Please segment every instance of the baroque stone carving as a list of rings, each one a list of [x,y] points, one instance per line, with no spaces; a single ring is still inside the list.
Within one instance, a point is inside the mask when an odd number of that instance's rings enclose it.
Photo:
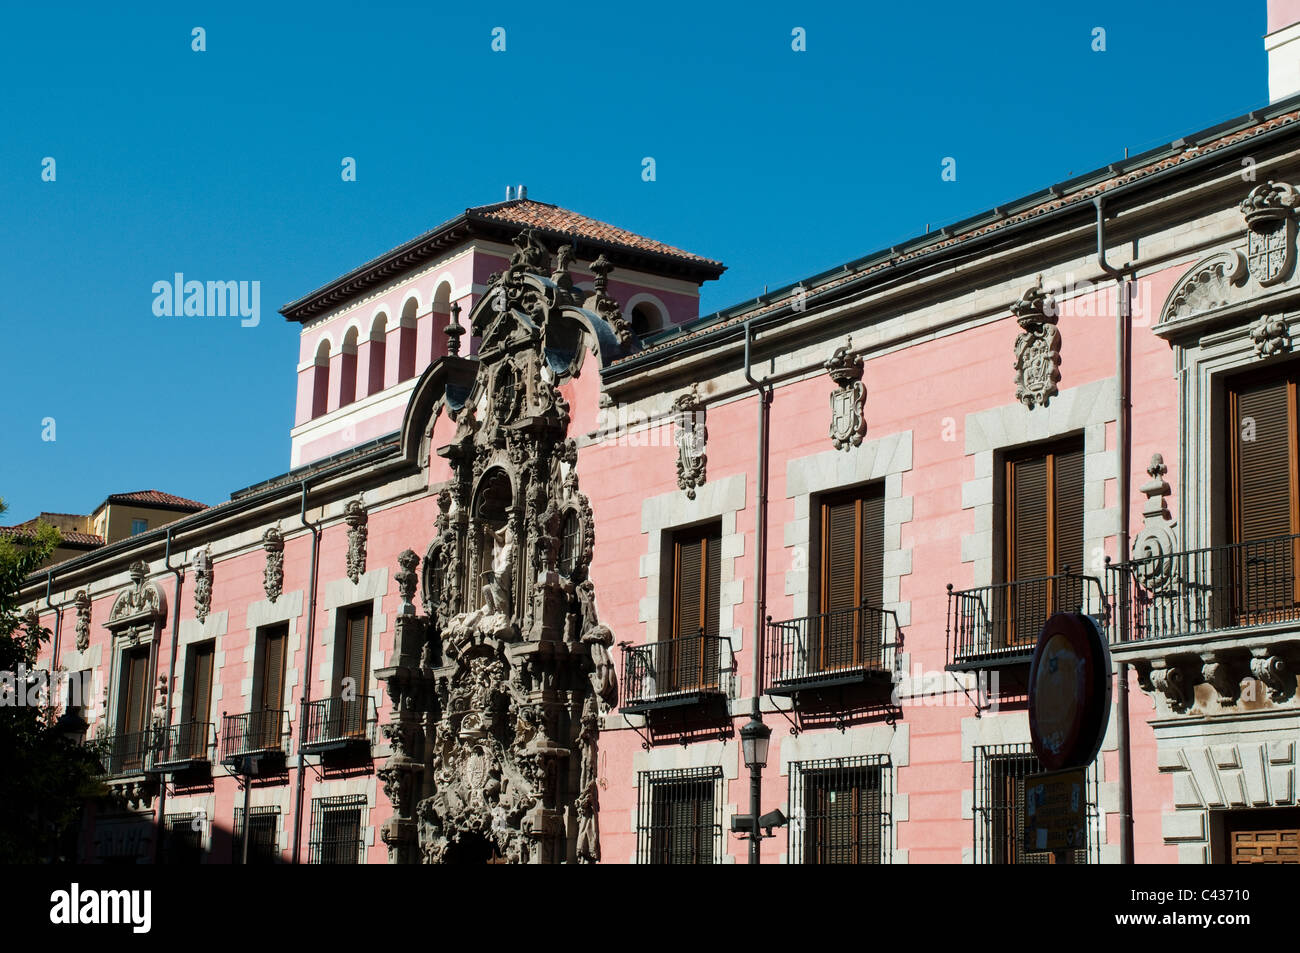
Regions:
[[[212,562],[210,553],[207,549],[198,551],[193,562],[195,578],[194,591],[194,607],[195,615],[200,623],[205,622],[210,610],[212,592],[213,576]]]
[[[154,583],[148,580],[148,564],[141,560],[130,566],[129,571],[132,586],[118,595],[110,611],[108,626],[115,629],[119,623],[129,623],[139,619],[151,620],[164,618],[166,609],[166,601],[161,589]]]
[[[829,431],[833,446],[837,449],[847,450],[861,445],[866,433],[864,405],[866,389],[862,380],[864,365],[862,357],[851,352],[851,339],[846,339],[845,344],[835,350],[831,358],[824,363],[824,367],[837,388],[830,395],[831,419]]]
[[[1043,290],[1041,276],[1039,281],[1024,293],[1010,308],[1021,329],[1014,346],[1017,400],[1031,410],[1037,406],[1046,407],[1058,391],[1061,339],[1057,324],[1058,318],[1054,296]]]
[[[1237,250],[1227,250],[1214,253],[1193,266],[1170,294],[1161,313],[1160,324],[1188,318],[1225,306],[1239,296],[1237,292],[1246,281],[1249,273],[1245,256]]]
[[[89,646],[92,604],[87,591],[83,589],[78,591],[74,597],[74,605],[76,610],[75,639],[76,648],[80,652],[86,652]]]
[[[1258,679],[1268,688],[1271,701],[1281,702],[1292,696],[1296,690],[1296,673],[1287,656],[1273,649],[1256,649],[1250,661],[1250,671],[1253,677]]]
[[[1263,315],[1251,329],[1250,334],[1257,357],[1265,358],[1290,351],[1292,344],[1289,333],[1289,321],[1282,315]]]
[[[1286,183],[1269,181],[1253,188],[1240,206],[1247,225],[1247,244],[1246,261],[1251,274],[1261,286],[1270,286],[1283,280],[1289,275],[1294,264],[1295,246],[1295,210],[1300,199],[1293,187]]]
[[[346,569],[348,577],[354,584],[358,583],[361,576],[366,570],[367,538],[368,531],[367,526],[368,517],[361,499],[349,501],[344,510],[344,519],[347,525],[348,545],[346,557]]]
[[[704,418],[704,406],[698,395],[697,385],[692,384],[691,389],[677,397],[672,404],[675,443],[678,451],[676,464],[679,489],[684,490],[688,499],[696,499],[696,488],[704,484],[706,476],[707,456],[705,452],[707,440],[707,430]]]
[[[469,331],[481,340],[474,384],[454,415],[455,434],[437,453],[448,461],[451,477],[437,492],[438,511],[417,582],[415,552],[403,552],[397,577],[402,596],[392,665],[377,672],[393,702],[393,719],[383,728],[393,753],[378,774],[395,811],[380,833],[393,863],[516,862],[590,862],[600,859],[596,771],[601,714],[618,701],[610,631],[596,617],[596,586],[589,577],[595,531],[589,502],[578,490],[577,443],[567,434],[571,414],[559,388],[576,375],[588,350],[608,361],[636,346],[607,290],[608,261],[592,263],[597,292],[581,301],[569,275],[574,249],[562,248],[554,262],[533,231],[519,234],[508,270],[494,277],[469,317]],[[423,615],[409,605],[418,583]]]
[[[283,587],[284,538],[278,527],[272,526],[265,531],[262,538],[266,559],[264,571],[264,593],[273,604],[282,593]]]
[[[1143,508],[1144,526],[1133,541],[1133,559],[1139,562],[1136,572],[1140,583],[1150,591],[1163,591],[1169,587],[1174,571],[1172,556],[1178,549],[1177,523],[1171,516],[1166,502],[1171,489],[1164,478],[1167,472],[1161,453],[1154,453],[1146,470],[1150,479],[1139,489],[1148,498]]]
[[[1159,692],[1166,700],[1171,710],[1178,713],[1185,713],[1194,704],[1194,688],[1202,678],[1200,659],[1174,658],[1153,660],[1148,668],[1143,664],[1139,664],[1139,681],[1142,688],[1149,693]]]
[[[1247,673],[1247,664],[1240,652],[1220,651],[1213,651],[1202,654],[1201,679],[1213,687],[1221,701],[1230,704],[1235,703],[1241,693],[1241,682]]]

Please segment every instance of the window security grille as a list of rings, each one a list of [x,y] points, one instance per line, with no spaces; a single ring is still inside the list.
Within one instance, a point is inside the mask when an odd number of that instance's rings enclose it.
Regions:
[[[364,848],[363,833],[367,801],[365,795],[347,795],[312,799],[312,831],[309,864],[360,864]]]
[[[201,863],[206,820],[201,813],[192,812],[167,815],[165,819],[165,860],[167,864],[184,865]]]
[[[983,864],[1043,864],[1052,862],[1051,853],[1026,851],[1023,847],[1025,789],[1027,776],[1041,772],[1040,764],[1029,743],[975,747],[974,752],[974,818],[975,862]],[[1100,831],[1097,802],[1097,783],[1094,768],[1090,766],[1086,772],[1087,812],[1087,848],[1075,851],[1075,863],[1097,863],[1100,855]]]
[[[248,827],[249,832],[248,859],[249,864],[274,864],[280,860],[279,835],[280,807],[275,806],[250,807]],[[244,809],[236,807],[234,816],[233,863],[240,865],[243,861],[243,840],[245,828]]]
[[[724,799],[722,768],[716,767],[644,772],[639,773],[638,816],[638,864],[713,864],[722,862],[723,837],[722,808]]]
[[[888,864],[892,858],[892,773],[888,755],[872,755],[791,763],[789,783],[789,823],[787,860],[793,864]]]

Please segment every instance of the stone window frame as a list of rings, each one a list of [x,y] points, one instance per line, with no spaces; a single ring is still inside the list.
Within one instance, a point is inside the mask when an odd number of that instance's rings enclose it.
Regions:
[[[808,731],[781,739],[779,758],[779,775],[783,780],[780,810],[789,817],[789,777],[791,764],[870,755],[887,755],[894,782],[891,800],[891,833],[893,848],[889,864],[909,864],[909,850],[898,848],[900,825],[909,819],[909,796],[898,784],[899,770],[910,765],[910,724],[901,719],[896,725],[876,724],[855,727],[844,732]],[[789,864],[788,839],[783,841],[778,860],[780,864]]]
[[[646,580],[645,594],[639,604],[638,622],[644,624],[644,644],[663,640],[665,587],[670,585],[672,536],[675,532],[710,522],[721,522],[721,537],[718,634],[730,647],[730,657],[724,661],[733,673],[734,692],[739,695],[740,673],[735,671],[735,654],[743,649],[743,630],[735,616],[735,610],[744,600],[744,579],[736,573],[736,560],[744,554],[746,536],[738,530],[737,516],[746,508],[748,477],[742,473],[704,483],[696,489],[696,499],[689,499],[679,490],[645,499],[642,504],[641,533],[647,536],[647,550],[640,560],[639,577]],[[666,603],[671,606],[671,592],[669,588]]]
[[[1102,556],[1107,539],[1118,535],[1119,506],[1106,506],[1106,481],[1117,479],[1116,451],[1107,448],[1107,426],[1117,423],[1117,384],[1112,376],[1061,390],[1048,406],[1030,410],[1020,403],[1009,403],[965,415],[965,455],[974,459],[974,478],[962,482],[962,510],[974,510],[975,531],[961,535],[961,562],[973,564],[972,588],[997,583],[997,566],[1003,545],[996,521],[1001,512],[1002,479],[997,463],[1005,453],[1027,446],[1055,441],[1081,432],[1084,439],[1084,516],[1085,574],[1104,577]],[[953,581],[956,589],[968,588]]]
[[[196,619],[183,619],[180,624],[176,660],[176,679],[173,685],[172,723],[180,723],[184,716],[185,693],[189,659],[188,650],[193,645],[209,641],[214,643],[213,663],[209,718],[214,727],[214,735],[218,737],[221,729],[220,718],[223,687],[221,676],[226,660],[226,652],[223,643],[227,634],[229,613],[227,609],[209,613],[206,622],[201,622]]]
[[[253,684],[256,677],[256,665],[258,645],[258,631],[269,626],[284,623],[288,624],[286,647],[284,694],[289,729],[291,734],[296,721],[297,707],[293,703],[299,682],[299,669],[296,660],[302,645],[302,634],[299,628],[299,619],[304,617],[304,591],[300,589],[281,594],[274,603],[266,599],[249,603],[246,614],[246,629],[248,636],[243,655],[245,675],[240,679],[240,697],[243,707],[237,712],[225,710],[224,714],[240,714],[248,712],[252,703]]]
[[[387,594],[389,579],[388,567],[381,565],[362,574],[355,585],[347,576],[326,583],[320,605],[327,616],[319,634],[316,649],[321,653],[317,669],[317,688],[323,688],[324,693],[313,691],[313,698],[334,697],[333,683],[336,670],[336,654],[347,609],[369,602],[371,606],[371,625],[367,684],[359,695],[372,695],[377,710],[382,700],[381,686],[374,673],[385,666],[385,654],[381,646],[381,636],[388,631],[389,618],[382,610],[382,603]]]
[[[911,601],[901,601],[901,579],[912,572],[912,549],[901,545],[901,528],[913,517],[913,497],[903,493],[903,474],[913,467],[913,431],[905,430],[866,442],[848,453],[832,449],[789,460],[786,466],[786,498],[793,500],[793,516],[784,526],[784,548],[791,551],[790,567],[785,574],[785,594],[791,598],[792,618],[801,618],[812,613],[811,600],[812,548],[814,539],[812,511],[814,497],[884,480],[884,524],[882,608],[896,612],[900,629],[910,624]],[[801,547],[805,556],[801,561],[795,558]]]

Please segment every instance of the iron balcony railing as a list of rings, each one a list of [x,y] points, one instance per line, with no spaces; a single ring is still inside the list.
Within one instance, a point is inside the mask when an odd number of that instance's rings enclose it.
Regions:
[[[373,697],[368,695],[350,698],[334,697],[321,699],[308,703],[304,717],[301,733],[301,747],[304,752],[316,752],[353,746],[372,745],[376,739],[377,714]]]
[[[1300,620],[1300,535],[1290,535],[1146,557],[1108,566],[1107,587],[1119,619],[1117,640],[1127,642],[1146,641],[1204,634],[1217,630]]]
[[[898,640],[897,615],[892,611],[870,606],[859,606],[778,622],[767,621],[764,655],[764,690],[770,694],[788,694],[802,689],[860,682],[876,676],[892,679]]]
[[[708,697],[726,697],[730,696],[733,667],[730,641],[718,636],[701,634],[677,638],[638,646],[624,645],[624,661],[623,674],[624,700],[620,708],[629,712],[696,703]]]
[[[158,729],[156,750],[154,756],[154,767],[161,772],[211,761],[211,747],[215,740],[214,726],[210,723],[187,722]]]
[[[288,712],[281,710],[262,710],[232,715],[223,715],[221,738],[221,753],[223,762],[230,766],[248,757],[263,755],[283,755],[288,734]]]
[[[1040,631],[1049,616],[1057,612],[1079,612],[1093,616],[1105,627],[1109,614],[1102,582],[1096,577],[1073,573],[1067,568],[1063,573],[956,591],[948,584],[947,641],[948,669],[960,671],[1029,662]]]
[[[155,730],[151,728],[146,730],[127,733],[117,733],[101,736],[101,748],[100,761],[104,776],[111,778],[142,774],[150,770],[157,736]]]

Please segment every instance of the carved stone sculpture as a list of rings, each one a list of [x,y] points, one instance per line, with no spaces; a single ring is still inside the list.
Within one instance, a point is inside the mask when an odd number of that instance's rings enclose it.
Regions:
[[[707,436],[703,405],[699,397],[696,385],[692,384],[691,389],[678,397],[673,403],[674,435],[677,448],[677,468],[678,484],[689,499],[695,499],[697,488],[705,482],[707,459],[705,451]]]
[[[861,445],[866,433],[864,405],[866,389],[862,379],[864,364],[862,357],[851,352],[851,339],[837,349],[823,365],[837,388],[830,395],[831,414],[830,437],[835,448],[845,450]]]
[[[83,589],[77,592],[74,598],[74,603],[76,611],[75,636],[76,649],[80,652],[87,651],[89,644],[92,604],[87,591]]]
[[[1265,358],[1291,351],[1292,344],[1289,333],[1289,324],[1287,319],[1280,315],[1263,315],[1250,331],[1251,339],[1257,356]]]
[[[1293,187],[1286,183],[1269,181],[1253,188],[1240,206],[1247,225],[1247,247],[1246,258],[1250,272],[1259,284],[1266,287],[1277,283],[1288,277],[1294,264],[1295,246],[1295,211],[1300,198]]]
[[[264,593],[273,604],[283,592],[283,560],[284,538],[278,527],[273,526],[268,528],[263,535],[263,547],[266,554],[266,563],[264,571]]]
[[[367,513],[360,499],[350,501],[345,507],[344,519],[348,527],[348,545],[346,559],[346,569],[348,577],[354,584],[359,582],[361,575],[366,571],[367,523]]]
[[[1021,329],[1014,346],[1017,400],[1030,409],[1040,406],[1045,407],[1058,392],[1061,338],[1057,325],[1058,318],[1055,299],[1043,290],[1040,277],[1039,282],[1025,292],[1011,309]]]
[[[193,563],[195,579],[194,586],[194,606],[195,616],[201,624],[205,622],[210,610],[212,593],[213,577],[212,562],[210,552],[202,549],[196,556]]]

